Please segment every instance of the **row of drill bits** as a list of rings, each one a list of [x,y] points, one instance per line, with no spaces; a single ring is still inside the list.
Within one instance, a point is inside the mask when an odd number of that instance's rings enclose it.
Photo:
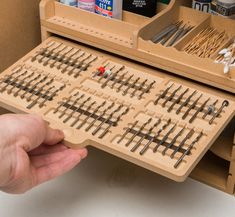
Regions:
[[[131,97],[137,97],[138,99],[142,99],[142,98],[145,94],[149,93],[152,88],[153,88],[156,81],[150,81],[147,79],[141,79],[141,77],[138,77],[131,73],[130,74],[128,70],[125,70],[125,66],[120,66],[112,65],[108,62],[105,66],[101,66],[93,75],[94,78],[97,77],[99,83],[102,83],[101,88],[104,88],[108,86],[112,89],[116,89],[116,92],[122,92],[123,97],[124,96],[128,95]]]
[[[72,127],[77,128],[75,129],[80,129],[85,126],[85,131],[87,132],[93,129],[92,134],[94,136],[101,132],[98,138],[102,139],[110,131],[111,127],[116,127],[123,116],[127,114],[130,108],[122,104],[118,105],[114,102],[110,103],[106,101],[99,103],[98,104],[96,100],[89,96],[87,96],[83,93],[78,92],[59,103],[58,107],[54,110],[53,114],[58,114],[58,118]]]
[[[159,33],[152,38],[152,42],[155,43],[159,43],[167,47],[169,47],[173,46],[182,38],[187,34],[193,29],[193,26],[192,26],[188,24],[184,24],[183,21],[181,21],[171,24],[165,28]]]
[[[210,58],[227,39],[228,41],[228,36],[225,31],[221,32],[213,28],[209,27],[209,28],[204,29],[189,42],[183,49],[186,53],[193,55],[195,55],[201,58]]]
[[[48,47],[43,48],[39,51],[31,58],[31,62],[35,62],[36,61],[43,65],[44,66],[48,66],[51,68],[55,68],[61,72],[62,74],[66,72],[69,76],[73,76],[72,75],[76,78],[81,74],[81,72],[85,71],[99,58],[80,49],[73,48],[66,45],[61,44],[63,43],[58,43],[52,42],[52,43],[47,46]]]
[[[181,154],[174,166],[176,169],[184,159],[186,155],[190,155],[193,148],[196,143],[200,140],[203,135],[202,130],[192,141],[190,140],[196,132],[192,129],[189,129],[184,126],[177,130],[177,123],[173,123],[171,119],[165,120],[160,119],[154,120],[151,118],[146,121],[147,122],[141,123],[140,121],[136,121],[129,127],[125,131],[116,143],[121,144],[124,140],[126,148],[131,146],[130,152],[136,152],[139,148],[139,155],[144,155],[150,148],[155,154],[158,150],[164,157],[168,151],[171,159],[174,159],[177,153]]]
[[[202,115],[202,119],[204,119],[208,116],[210,116],[209,122],[210,126],[214,121],[216,118],[220,117],[221,113],[223,112],[224,108],[229,106],[229,101],[225,100],[224,100],[219,108],[216,107],[219,102],[218,98],[213,101],[210,97],[208,97],[203,100],[203,93],[200,93],[196,90],[192,91],[188,88],[185,88],[181,85],[175,85],[173,82],[172,84],[165,88],[158,96],[154,102],[154,106],[158,104],[161,99],[161,106],[163,107],[167,107],[167,112],[171,113],[170,112],[175,109],[176,114],[180,114],[182,112],[183,108],[187,108],[186,109],[183,113],[182,118],[183,120],[187,118],[190,114],[190,112],[194,111],[194,112],[189,120],[189,123],[191,123],[198,117],[201,112]]]
[[[48,76],[29,71],[20,67],[20,68],[0,81],[0,93],[5,92],[10,95],[11,94],[15,97],[19,97],[26,100],[29,104],[28,103],[27,109],[32,109],[37,104],[41,109],[48,101],[52,101],[59,93],[61,91],[67,86],[61,83],[56,82],[57,85],[55,85],[55,79]]]

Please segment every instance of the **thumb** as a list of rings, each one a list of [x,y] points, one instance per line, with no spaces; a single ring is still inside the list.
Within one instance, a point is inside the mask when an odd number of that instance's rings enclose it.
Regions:
[[[59,130],[55,130],[50,128],[51,127],[47,127],[44,140],[43,143],[43,144],[50,145],[54,145],[60,142],[64,139],[64,135],[63,131]]]
[[[24,150],[28,152],[36,148],[42,144],[49,145],[54,145],[58,143],[64,139],[64,135],[62,131],[58,130],[51,129],[48,125],[40,116],[36,115],[21,115],[20,118],[22,122],[21,124],[23,129],[24,129],[24,132],[22,132],[23,138],[24,136],[27,141],[28,142],[24,142],[23,145]]]

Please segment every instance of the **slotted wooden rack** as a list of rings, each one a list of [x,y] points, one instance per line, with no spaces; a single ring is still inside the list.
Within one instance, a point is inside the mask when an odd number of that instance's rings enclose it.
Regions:
[[[223,65],[213,63],[217,52],[228,45],[232,40],[235,34],[235,25],[233,21],[195,11],[188,7],[192,2],[184,0],[172,0],[168,6],[159,4],[157,16],[149,18],[123,11],[123,21],[110,19],[75,8],[64,5],[54,0],[42,0],[40,6],[41,27],[43,43],[0,75],[0,102],[1,106],[13,112],[20,113],[37,113],[50,123],[51,127],[62,129],[66,134],[65,143],[74,148],[91,145],[105,151],[179,182],[184,181],[189,175],[196,179],[228,193],[234,194],[235,184],[235,147],[234,107],[235,97],[235,69],[231,68],[229,75],[223,74]],[[188,54],[182,50],[199,32],[210,27],[220,32],[225,31],[228,37],[213,54],[211,58],[201,58]],[[190,32],[183,37],[172,47],[167,47],[160,44],[156,44],[151,41],[153,37],[175,21],[182,21],[193,27]],[[154,69],[96,49],[98,48],[159,68]],[[189,81],[166,72],[166,71],[195,80]],[[200,85],[193,81],[198,81],[220,89]],[[91,45],[96,48],[89,48],[83,44]],[[167,70],[163,73],[160,69]]]
[[[205,90],[205,88],[166,75],[155,70],[151,70],[98,51],[60,39],[54,37],[47,40],[12,67],[1,74],[0,101],[2,106],[15,112],[36,113],[41,115],[50,123],[52,127],[64,130],[66,136],[65,143],[73,148],[91,145],[125,159],[174,180],[180,182],[185,180],[222,131],[232,119],[235,112],[233,99],[227,94],[218,95],[217,92]],[[216,101],[215,112],[208,113],[208,107]],[[99,71],[100,67],[104,67],[106,72]]]

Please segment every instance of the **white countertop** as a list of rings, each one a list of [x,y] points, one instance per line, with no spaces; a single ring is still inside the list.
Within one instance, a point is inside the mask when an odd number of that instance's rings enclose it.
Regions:
[[[183,183],[176,183],[139,167],[100,151],[92,149],[89,154],[89,158],[78,167],[64,176],[48,183],[42,185],[23,195],[9,195],[0,192],[0,217],[100,217],[172,217],[181,217],[185,216],[194,217],[207,217],[211,216],[216,217],[235,217],[235,197],[229,195],[190,179]]]

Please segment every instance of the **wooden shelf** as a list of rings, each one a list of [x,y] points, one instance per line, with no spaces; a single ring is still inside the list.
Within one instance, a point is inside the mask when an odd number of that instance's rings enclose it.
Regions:
[[[234,160],[235,156],[233,156],[233,150],[235,146],[235,144],[233,144],[234,135],[235,127],[235,118],[226,128],[223,132],[219,137],[211,148],[211,151],[216,155],[225,160],[230,161]]]
[[[206,184],[216,188],[225,192],[227,192],[227,182],[229,174],[229,166],[230,166],[229,162],[218,157],[209,151],[203,158],[197,166],[193,171],[190,176],[195,179]]]

